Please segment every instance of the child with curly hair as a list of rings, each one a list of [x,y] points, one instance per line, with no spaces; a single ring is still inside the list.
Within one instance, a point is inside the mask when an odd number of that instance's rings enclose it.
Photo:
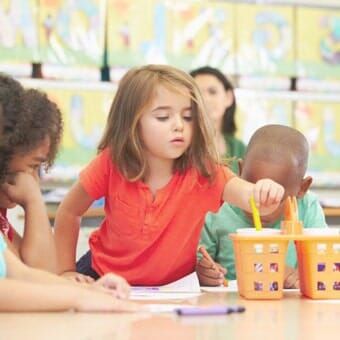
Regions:
[[[0,75],[0,96],[2,123],[2,142],[1,146],[3,157],[2,176],[3,180],[0,189],[0,229],[9,248],[27,264],[31,266],[55,272],[56,268],[56,259],[54,242],[52,232],[39,186],[38,177],[38,171],[43,163],[46,170],[53,162],[60,142],[62,131],[62,119],[61,114],[57,106],[47,98],[45,94],[34,89],[24,90],[18,82],[4,75]],[[14,208],[17,204],[21,205],[25,212],[25,224],[22,238],[8,221],[6,215],[7,209]]]
[[[56,264],[54,243],[51,230],[37,180],[37,172],[41,164],[51,165],[56,154],[62,130],[62,123],[60,111],[44,94],[36,90],[24,90],[18,82],[8,76],[0,74],[0,203],[2,210],[0,217],[0,311],[57,311],[71,309],[78,311],[128,311],[135,310],[135,306],[116,298],[127,298],[129,291],[129,284],[122,278],[110,273],[94,283],[81,285],[36,268],[31,268],[26,264],[54,271]],[[19,236],[7,220],[5,216],[6,209],[14,206],[19,203],[25,210],[25,228],[23,237]]]

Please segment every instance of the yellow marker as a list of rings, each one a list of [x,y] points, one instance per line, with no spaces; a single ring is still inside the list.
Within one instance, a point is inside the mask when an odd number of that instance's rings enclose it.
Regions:
[[[262,230],[262,225],[259,212],[256,206],[255,201],[253,196],[251,196],[249,200],[251,209],[252,211],[253,220],[255,228],[258,231]]]

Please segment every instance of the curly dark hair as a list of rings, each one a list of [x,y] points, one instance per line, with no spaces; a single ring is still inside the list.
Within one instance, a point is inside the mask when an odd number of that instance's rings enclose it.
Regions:
[[[63,122],[61,113],[57,105],[48,98],[46,94],[35,89],[28,89],[24,91],[23,100],[23,104],[22,111],[20,115],[20,121],[17,125],[17,131],[13,131],[9,142],[11,146],[16,152],[23,153],[29,152],[36,148],[47,136],[50,141],[50,147],[45,166],[46,171],[53,163],[55,159],[61,139],[63,128]]]
[[[8,162],[14,153],[26,153],[35,149],[47,136],[50,141],[50,148],[45,165],[45,171],[52,165],[56,156],[61,139],[63,128],[62,114],[56,104],[49,99],[46,94],[35,89],[23,89],[20,84],[11,78],[6,76],[0,75],[0,111],[2,124],[1,153],[4,157],[1,156],[1,165],[2,177],[5,173]]]
[[[7,166],[12,153],[9,144],[9,139],[13,131],[17,130],[18,118],[22,111],[24,89],[19,82],[15,80],[11,77],[4,74],[0,73],[0,146],[0,183],[2,182],[7,171]]]
[[[215,68],[209,66],[205,66],[191,71],[190,75],[194,78],[199,75],[211,75],[217,78],[222,84],[226,92],[227,91],[232,91],[234,99],[232,105],[228,108],[226,110],[223,117],[222,126],[222,132],[226,134],[234,135],[237,130],[235,119],[236,105],[236,100],[233,87],[231,83],[228,79],[222,72]]]

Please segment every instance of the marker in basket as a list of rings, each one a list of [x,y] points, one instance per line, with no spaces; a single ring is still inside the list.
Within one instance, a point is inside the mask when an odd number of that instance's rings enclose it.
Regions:
[[[234,313],[242,313],[245,311],[245,307],[241,306],[195,306],[191,307],[184,307],[176,309],[176,313],[179,315],[184,316],[198,316],[219,315],[224,315]]]
[[[206,250],[204,246],[199,246],[198,250],[203,256],[206,259],[212,264],[213,269],[219,271],[219,269],[216,265],[214,261]],[[228,286],[228,282],[224,277],[223,286],[227,287]]]
[[[250,205],[252,212],[253,220],[256,231],[261,231],[262,229],[262,225],[259,212],[256,206],[255,201],[253,196],[251,196],[249,200]]]

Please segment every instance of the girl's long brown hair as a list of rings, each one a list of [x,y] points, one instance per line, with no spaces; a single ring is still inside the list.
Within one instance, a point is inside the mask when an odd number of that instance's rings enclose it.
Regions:
[[[106,148],[110,149],[112,160],[119,170],[128,180],[134,181],[144,178],[148,168],[143,146],[139,131],[139,120],[145,109],[150,103],[153,97],[156,86],[161,85],[177,93],[184,94],[183,87],[189,90],[191,100],[193,121],[193,135],[191,144],[184,154],[174,161],[174,171],[183,172],[190,167],[195,167],[200,174],[208,178],[213,178],[215,165],[220,160],[214,140],[212,126],[206,113],[200,93],[192,77],[184,72],[173,67],[165,65],[148,65],[138,68],[134,68],[127,72],[121,80],[110,110],[105,130],[98,147],[99,152]]]

